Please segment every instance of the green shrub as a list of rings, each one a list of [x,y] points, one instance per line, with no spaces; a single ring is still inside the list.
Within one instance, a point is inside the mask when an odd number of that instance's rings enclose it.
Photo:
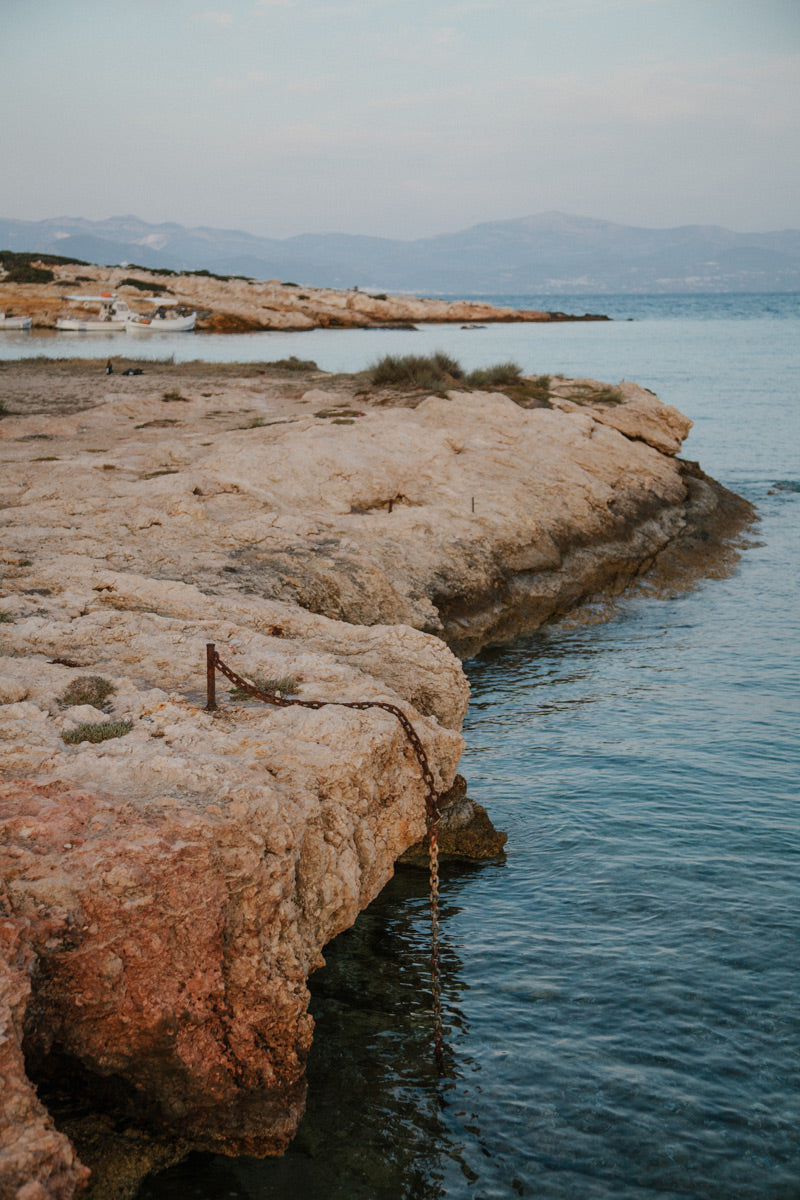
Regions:
[[[7,612],[3,610],[0,610],[0,623],[13,623],[13,617]]]
[[[88,675],[79,677],[72,681],[58,699],[60,706],[65,708],[80,705],[90,705],[98,709],[102,709],[105,701],[116,691],[115,685],[108,680],[98,675]]]
[[[466,378],[466,382],[473,387],[500,386],[518,382],[522,373],[521,367],[513,361],[496,364],[487,368],[479,368],[469,373]]]
[[[212,272],[207,269],[199,269],[195,270],[187,270],[180,273],[186,276],[196,276],[209,278],[221,281],[239,280],[249,282],[253,282],[252,277],[248,277],[241,275],[225,275]]]
[[[68,744],[78,744],[85,741],[96,743],[124,736],[132,730],[133,722],[129,720],[101,723],[82,723],[72,730],[64,731],[61,735],[63,741]]]
[[[548,400],[550,391],[551,379],[551,375],[541,375],[527,380],[528,390],[531,398],[544,401]]]
[[[444,352],[440,351],[428,356],[416,355],[395,356],[386,355],[370,368],[371,383],[375,386],[382,386],[434,390],[445,390],[456,381],[463,379],[464,373],[459,363]]]
[[[29,284],[48,283],[53,281],[54,273],[46,268],[36,267],[29,264],[21,264],[12,267],[8,270],[4,280],[6,283]]]
[[[276,694],[281,697],[296,693],[299,689],[299,684],[297,679],[293,677],[283,677],[277,678],[257,676],[252,676],[252,683],[257,689],[268,694]],[[237,685],[229,691],[230,699],[238,701],[254,699],[250,694]]]
[[[15,252],[10,250],[1,250],[0,255],[0,266],[8,270],[17,266],[29,265],[33,262],[41,263],[45,265],[82,265],[86,266],[91,264],[76,258],[36,252],[32,251]]]

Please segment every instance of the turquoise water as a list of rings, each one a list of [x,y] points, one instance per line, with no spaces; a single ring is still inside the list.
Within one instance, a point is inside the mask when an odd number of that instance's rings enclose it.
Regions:
[[[319,1197],[329,1200],[532,1197],[559,1200],[794,1200],[800,1193],[800,824],[797,787],[799,407],[800,297],[582,297],[580,310],[613,312],[614,323],[426,330],[416,334],[350,332],[297,336],[251,335],[281,347],[253,357],[311,356],[328,369],[359,369],[389,344],[397,353],[427,345],[456,353],[467,367],[513,357],[528,371],[636,379],[696,420],[684,454],[756,504],[762,520],[734,575],[664,599],[631,597],[607,624],[552,626],[506,647],[487,650],[466,664],[473,691],[462,768],[473,794],[510,835],[506,862],[447,871],[442,888],[443,980],[447,1070],[440,1082],[433,1071],[427,998],[427,888],[424,876],[403,872],[326,954],[328,965],[311,980],[317,1033],[309,1065],[309,1105],[297,1139],[282,1161],[197,1156],[145,1183],[138,1200]],[[574,310],[574,298],[525,299],[532,306]]]

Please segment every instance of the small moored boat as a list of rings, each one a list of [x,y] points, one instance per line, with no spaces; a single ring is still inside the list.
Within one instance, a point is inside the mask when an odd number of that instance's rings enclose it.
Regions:
[[[174,300],[161,300],[154,311],[147,315],[129,314],[126,324],[126,331],[130,333],[169,333],[190,331],[194,329],[197,313],[193,312],[188,312]]]
[[[4,313],[0,313],[0,331],[19,331],[30,330],[32,323],[32,316],[8,316]]]
[[[99,309],[97,317],[59,317],[56,321],[56,329],[60,331],[75,332],[124,332],[127,318],[132,314],[126,302],[110,293],[97,296],[66,296],[69,301],[88,307],[97,305]]]

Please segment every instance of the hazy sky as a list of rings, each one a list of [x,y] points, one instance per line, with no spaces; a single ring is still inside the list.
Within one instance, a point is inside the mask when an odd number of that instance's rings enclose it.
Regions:
[[[643,226],[713,223],[744,231],[800,226],[800,0],[303,0],[0,0],[2,47],[0,143],[0,216],[30,219],[67,215],[100,218],[130,213],[152,222],[223,226],[279,238],[302,232],[338,231],[407,238],[461,229],[475,223],[557,210]]]

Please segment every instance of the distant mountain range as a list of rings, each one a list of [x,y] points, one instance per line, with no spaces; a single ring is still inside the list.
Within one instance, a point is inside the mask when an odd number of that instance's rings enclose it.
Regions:
[[[131,215],[96,222],[79,218],[57,218],[34,222],[0,219],[0,249],[52,253],[102,264],[130,263],[154,269],[193,270],[296,282],[307,285],[443,295],[636,293],[776,291],[800,291],[800,230],[740,234],[717,226],[685,226],[669,229],[646,229],[550,211],[537,216],[479,224],[460,232],[409,241],[339,234],[305,234],[281,240],[259,237],[240,231],[169,224],[151,225]]]

